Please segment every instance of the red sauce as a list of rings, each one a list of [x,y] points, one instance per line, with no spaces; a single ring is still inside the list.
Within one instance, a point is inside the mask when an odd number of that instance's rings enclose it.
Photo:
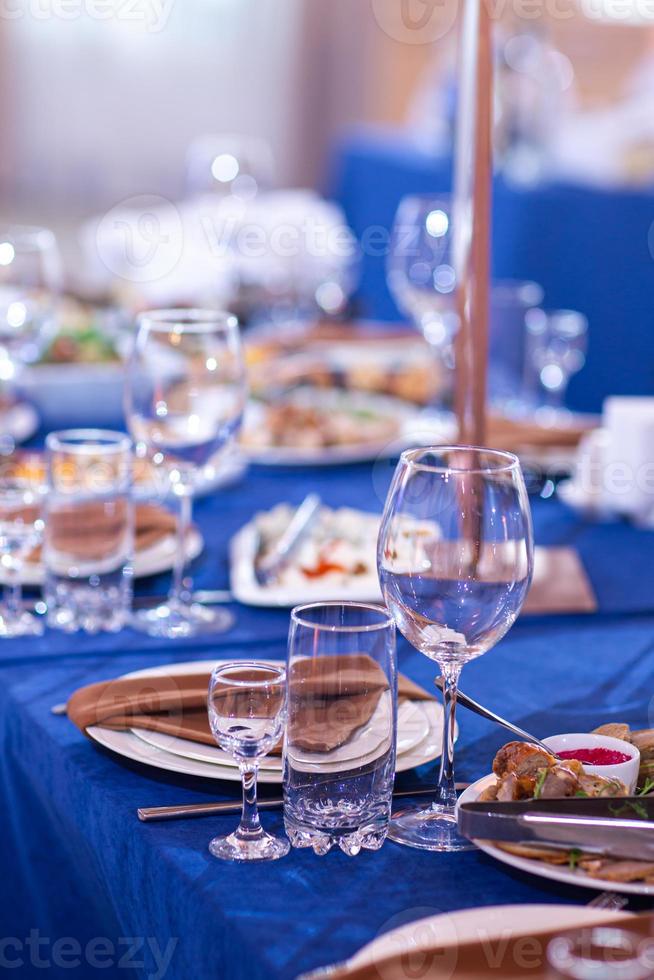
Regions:
[[[614,765],[626,762],[630,760],[631,756],[619,751],[600,747],[600,748],[570,750],[560,751],[556,754],[562,759],[575,759],[582,763],[586,763],[599,766],[606,765]]]

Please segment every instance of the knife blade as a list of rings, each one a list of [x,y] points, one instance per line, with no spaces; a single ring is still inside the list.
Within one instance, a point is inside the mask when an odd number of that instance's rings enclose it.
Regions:
[[[458,807],[458,825],[460,833],[469,838],[571,847],[616,857],[640,860],[654,860],[654,797],[625,797],[601,798],[573,798],[511,802],[465,803]]]

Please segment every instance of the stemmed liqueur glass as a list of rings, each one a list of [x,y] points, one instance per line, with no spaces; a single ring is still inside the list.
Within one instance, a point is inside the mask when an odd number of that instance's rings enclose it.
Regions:
[[[378,569],[383,595],[398,628],[415,648],[438,664],[444,679],[444,730],[439,782],[434,802],[427,809],[407,810],[395,816],[388,835],[393,841],[428,850],[450,851],[471,846],[456,831],[454,765],[455,706],[459,676],[464,664],[484,654],[504,636],[519,614],[530,585],[533,566],[533,536],[528,498],[518,458],[510,453],[481,448],[453,446],[408,450],[401,455],[387,499],[378,542]]]
[[[44,631],[40,620],[23,608],[22,595],[22,579],[24,564],[30,553],[42,540],[44,525],[42,513],[43,488],[26,479],[0,474],[0,567],[4,584],[3,602],[0,606],[0,637],[14,637],[30,635],[39,635]]]
[[[234,662],[217,666],[212,673],[209,689],[208,704],[210,727],[218,745],[238,762],[243,785],[243,809],[240,823],[236,831],[225,837],[216,837],[209,843],[209,850],[216,857],[229,860],[274,860],[288,853],[291,844],[285,839],[275,837],[265,832],[260,823],[257,805],[257,776],[260,760],[272,750],[281,738],[286,720],[286,672],[284,667],[254,662]]]
[[[134,623],[153,635],[173,638],[193,635],[202,631],[217,632],[229,628],[233,617],[225,610],[209,609],[191,601],[189,579],[185,578],[187,534],[191,525],[192,500],[198,472],[211,461],[220,465],[220,453],[233,442],[240,428],[247,395],[246,375],[237,320],[230,313],[205,310],[172,309],[144,313],[138,319],[138,332],[126,379],[126,418],[138,451],[145,449],[155,464],[164,464],[173,494],[179,498],[178,536],[172,586],[167,602],[155,609],[139,611]]]

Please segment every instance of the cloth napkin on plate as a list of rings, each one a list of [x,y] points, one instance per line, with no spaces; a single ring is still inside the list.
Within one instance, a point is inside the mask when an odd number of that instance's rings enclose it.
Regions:
[[[127,730],[133,727],[156,731],[197,742],[216,745],[208,722],[207,701],[210,675],[208,671],[198,674],[170,674],[117,679],[86,686],[75,692],[68,702],[68,716],[83,733],[90,726],[97,725],[115,730]],[[306,737],[300,747],[312,751],[328,751],[346,742],[354,731],[370,719],[384,691],[388,689],[387,679],[377,664],[365,655],[341,655],[296,662],[293,667],[293,683],[303,687],[298,709],[306,714],[306,724],[297,726],[306,730]],[[398,698],[412,700],[432,700],[433,696],[401,674],[398,680]]]
[[[117,535],[122,534],[124,526],[124,513],[108,511],[103,504],[90,502],[85,504],[76,504],[67,511],[58,512],[52,529],[53,545],[60,551],[75,555],[81,559],[90,560],[101,558],[114,550]],[[151,504],[137,504],[135,508],[135,551],[143,551],[176,531],[176,517],[162,507]],[[32,553],[29,560],[33,562],[40,560],[41,552],[38,547]],[[25,507],[26,520],[34,519],[35,514],[29,514]]]
[[[330,980],[404,980],[418,976],[423,980],[450,980],[453,976],[460,980],[482,980],[487,977],[507,980],[528,977],[534,980],[555,980],[563,975],[550,967],[547,958],[547,947],[552,938],[567,934],[559,930],[534,931],[492,941],[485,937],[476,942],[457,943],[452,941],[423,950],[409,952],[405,945],[396,954],[356,967],[345,964],[329,972]],[[651,913],[630,917],[618,917],[607,911],[606,921],[601,924],[627,930],[638,941],[654,938],[654,917]],[[315,974],[304,974],[307,980]]]

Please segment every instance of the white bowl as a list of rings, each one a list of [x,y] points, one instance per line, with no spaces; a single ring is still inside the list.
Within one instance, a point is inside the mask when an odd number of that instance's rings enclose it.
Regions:
[[[85,364],[42,364],[31,366],[24,371],[19,380],[21,391],[36,407],[43,427],[48,430],[80,426],[87,427],[91,426],[115,428],[121,425],[123,420],[123,386],[125,369],[122,363]]]
[[[593,733],[574,733],[557,735],[543,739],[544,743],[555,753],[571,750],[601,748],[620,752],[630,757],[629,761],[612,765],[594,765],[584,762],[583,765],[586,772],[612,779],[619,779],[627,786],[629,793],[633,794],[636,789],[640,764],[640,753],[637,747],[621,739]]]

